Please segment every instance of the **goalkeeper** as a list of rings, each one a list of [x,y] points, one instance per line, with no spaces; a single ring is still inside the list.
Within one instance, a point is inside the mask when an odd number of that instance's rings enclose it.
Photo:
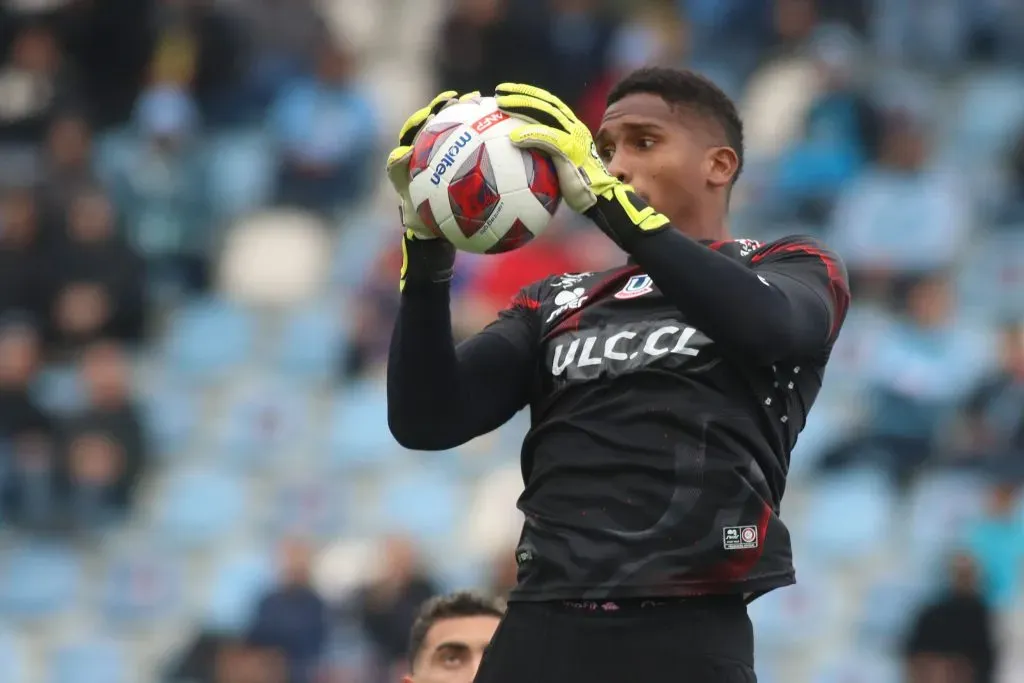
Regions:
[[[789,534],[779,516],[791,451],[820,389],[823,373],[850,299],[845,270],[837,257],[811,238],[791,237],[767,244],[730,237],[726,218],[730,192],[743,166],[742,126],[733,104],[714,84],[691,72],[652,68],[633,72],[614,88],[595,138],[557,97],[529,85],[503,84],[496,91],[499,108],[528,122],[511,134],[513,144],[544,150],[556,163],[564,201],[626,252],[623,266],[604,272],[555,275],[524,288],[489,327],[457,347],[452,344],[448,286],[455,256],[450,245],[431,236],[408,207],[408,157],[416,131],[458,95],[446,92],[409,119],[388,162],[388,173],[403,202],[405,227],[401,306],[390,349],[388,376],[389,425],[399,443],[420,450],[450,449],[498,427],[527,405],[533,418],[522,448],[524,526],[517,551],[518,585],[476,680],[480,683],[743,683],[754,681],[752,630],[745,605],[757,596],[795,581]],[[568,289],[577,295],[571,303],[556,305],[556,295]]]

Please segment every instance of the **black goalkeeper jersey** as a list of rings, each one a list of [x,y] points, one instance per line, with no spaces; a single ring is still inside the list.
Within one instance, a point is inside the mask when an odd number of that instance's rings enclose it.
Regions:
[[[500,425],[522,406],[530,406],[532,424],[521,449],[525,491],[518,502],[526,520],[517,552],[519,579],[512,600],[637,598],[722,593],[758,594],[794,582],[789,534],[779,515],[791,451],[820,388],[825,366],[849,302],[846,278],[840,259],[811,238],[794,237],[763,245],[746,239],[701,245],[673,231],[649,239],[628,264],[606,272],[556,275],[525,288],[491,326],[455,350],[451,345],[446,284],[406,292],[389,362],[390,426],[400,441],[413,448],[446,449]]]

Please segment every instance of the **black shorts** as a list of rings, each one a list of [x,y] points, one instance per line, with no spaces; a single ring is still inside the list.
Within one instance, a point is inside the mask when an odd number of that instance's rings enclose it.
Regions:
[[[753,635],[745,604],[741,596],[718,596],[672,600],[635,600],[616,602],[512,602],[481,664],[475,683],[756,683],[753,667]]]

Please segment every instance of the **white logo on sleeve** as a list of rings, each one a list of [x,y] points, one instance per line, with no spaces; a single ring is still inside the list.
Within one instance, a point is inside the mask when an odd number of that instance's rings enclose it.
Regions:
[[[550,322],[567,311],[580,308],[588,298],[585,294],[585,289],[580,287],[570,290],[564,290],[559,292],[555,297],[554,302],[557,307],[548,318],[546,322]]]
[[[559,277],[559,279],[554,282],[553,287],[566,288],[574,287],[581,282],[584,278],[588,277],[593,273],[587,272],[572,274],[565,274]]]
[[[725,550],[735,550],[750,549],[758,547],[758,530],[756,526],[752,525],[746,525],[744,526],[735,526],[723,528],[723,546]]]

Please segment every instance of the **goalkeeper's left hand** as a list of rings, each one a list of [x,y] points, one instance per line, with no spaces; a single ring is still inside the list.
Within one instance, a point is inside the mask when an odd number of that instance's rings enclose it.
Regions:
[[[559,98],[540,88],[523,84],[503,83],[496,88],[497,107],[508,114],[531,122],[512,131],[509,138],[516,146],[541,150],[549,155],[555,164],[563,198],[570,208],[591,218],[621,246],[626,246],[633,234],[655,231],[669,226],[668,219],[644,203],[635,193],[634,189],[609,173],[599,155],[588,127]]]

